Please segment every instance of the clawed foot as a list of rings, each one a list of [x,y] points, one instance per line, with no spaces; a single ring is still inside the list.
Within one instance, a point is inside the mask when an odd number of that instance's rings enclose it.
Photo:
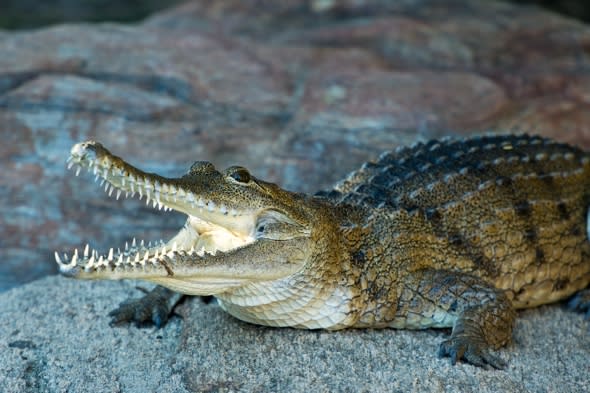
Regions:
[[[441,357],[450,356],[452,365],[455,365],[459,360],[463,360],[473,365],[485,368],[490,366],[496,369],[504,369],[506,366],[506,362],[499,358],[489,353],[484,342],[480,342],[472,337],[461,335],[451,338],[442,342],[439,347],[438,356]]]
[[[130,299],[120,304],[118,308],[110,312],[108,316],[112,317],[111,322],[111,326],[120,324],[124,322],[133,322],[139,326],[149,323],[153,323],[156,327],[160,328],[166,323],[171,312],[179,297],[174,302],[175,293],[163,287],[157,287],[148,292],[140,288],[146,295],[138,299]]]
[[[573,310],[585,314],[585,319],[590,319],[590,288],[580,291],[571,298],[568,303],[568,307]]]

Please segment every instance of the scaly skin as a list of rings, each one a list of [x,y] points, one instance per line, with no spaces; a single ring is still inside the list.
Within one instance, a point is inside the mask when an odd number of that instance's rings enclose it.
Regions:
[[[251,176],[245,168],[232,167],[220,173],[208,162],[196,162],[185,176],[173,179],[145,173],[112,154],[97,142],[83,142],[72,147],[70,166],[86,167],[107,181],[117,193],[148,195],[159,206],[187,213],[187,225],[165,245],[150,247],[134,244],[119,255],[112,250],[102,256],[88,249],[69,258],[56,256],[62,275],[85,279],[144,279],[188,295],[214,295],[224,309],[241,320],[264,325],[333,330],[351,327],[406,328],[452,327],[451,337],[442,343],[438,354],[482,366],[504,367],[504,362],[488,352],[510,342],[516,309],[558,301],[586,288],[590,281],[590,244],[588,240],[587,217],[590,194],[590,155],[576,148],[537,137],[523,136],[491,136],[462,140],[433,141],[382,155],[377,162],[367,163],[330,191],[311,196],[289,192]],[[161,325],[171,307],[166,304],[173,291],[157,288],[145,299],[126,303],[112,313],[115,322],[151,319]],[[588,310],[588,291],[574,299],[571,306],[582,311]]]

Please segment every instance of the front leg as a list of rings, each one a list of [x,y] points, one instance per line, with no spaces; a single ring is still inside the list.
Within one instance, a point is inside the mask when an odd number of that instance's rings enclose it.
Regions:
[[[165,324],[175,305],[179,302],[183,295],[161,286],[156,286],[154,289],[148,292],[140,288],[146,294],[138,299],[129,299],[120,304],[119,307],[109,313],[109,316],[112,317],[111,324],[114,325],[124,322],[134,322],[139,325],[151,322],[159,328]]]
[[[451,337],[440,344],[438,356],[450,356],[452,364],[462,359],[474,365],[484,367],[488,365],[498,369],[506,367],[505,361],[489,353],[489,349],[498,349],[510,342],[515,318],[515,312],[510,301],[503,292],[479,278],[464,273],[440,270],[424,270],[412,274],[406,282],[401,295],[398,308],[398,317],[404,318],[409,327],[425,328],[430,327],[452,327]]]

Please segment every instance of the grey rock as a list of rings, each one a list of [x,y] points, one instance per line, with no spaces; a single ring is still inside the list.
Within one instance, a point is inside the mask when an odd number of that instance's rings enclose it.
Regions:
[[[229,316],[214,303],[205,304],[197,298],[190,298],[178,308],[179,315],[161,329],[130,326],[110,327],[107,312],[129,296],[140,296],[133,282],[81,282],[53,276],[4,292],[0,299],[0,391],[5,392],[215,392],[581,392],[590,391],[590,338],[587,321],[580,315],[565,310],[557,304],[519,313],[513,344],[498,353],[510,363],[506,370],[486,370],[461,363],[452,367],[448,358],[439,359],[435,356],[439,342],[449,333],[442,330],[413,331],[354,329],[334,332],[271,328],[246,324]]]

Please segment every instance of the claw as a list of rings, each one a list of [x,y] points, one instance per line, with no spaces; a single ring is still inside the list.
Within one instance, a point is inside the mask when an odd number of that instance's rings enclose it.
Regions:
[[[496,369],[504,369],[506,366],[506,362],[500,358],[489,353],[487,349],[484,348],[484,344],[476,342],[471,337],[459,336],[448,339],[442,342],[439,347],[438,354],[439,359],[448,355],[451,360],[451,364],[455,365],[458,361],[463,360],[472,365],[484,368],[490,366]]]

